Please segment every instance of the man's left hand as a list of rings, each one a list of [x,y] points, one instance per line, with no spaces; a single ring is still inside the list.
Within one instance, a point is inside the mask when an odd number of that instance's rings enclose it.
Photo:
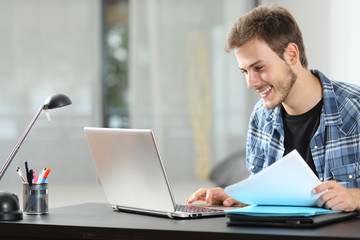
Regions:
[[[319,185],[312,190],[312,194],[317,194],[321,192],[327,191],[321,195],[317,201],[317,206],[326,208],[334,210],[339,210],[347,212],[351,212],[356,210],[360,210],[360,189],[357,188],[351,189],[346,188],[340,184],[334,181],[328,181]]]

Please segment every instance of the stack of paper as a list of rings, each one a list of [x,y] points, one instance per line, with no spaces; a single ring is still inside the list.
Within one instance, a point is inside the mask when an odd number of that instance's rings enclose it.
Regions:
[[[240,214],[249,216],[278,217],[301,216],[305,217],[326,214],[338,212],[341,211],[334,211],[327,209],[316,207],[311,207],[289,206],[267,206],[251,205],[246,207],[237,209],[229,210],[226,211],[227,214]]]
[[[322,193],[316,194],[312,194],[312,189],[321,183],[320,181],[300,155],[296,150],[294,150],[270,166],[258,173],[240,182],[226,188],[225,191],[228,195],[237,200],[244,203],[251,204],[251,206],[234,210],[226,211],[226,213],[252,214],[257,216],[260,214],[281,215],[285,214],[292,215],[315,215],[336,212],[329,210],[316,207],[316,200],[320,197]],[[315,206],[310,208],[310,206]]]

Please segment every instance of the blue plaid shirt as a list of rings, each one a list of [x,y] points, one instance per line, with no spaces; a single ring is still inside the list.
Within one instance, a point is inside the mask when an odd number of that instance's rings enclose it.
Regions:
[[[318,70],[312,70],[312,73],[320,79],[323,87],[323,106],[320,118],[320,124],[310,143],[311,151],[318,176],[321,181],[333,180],[349,188],[360,187],[360,148],[359,144],[360,136],[360,86],[347,83],[330,80]],[[273,109],[267,110],[263,107],[261,98],[255,106],[250,118],[247,139],[247,168],[253,174],[260,171],[273,163],[283,157],[285,151],[284,144],[284,133],[282,115],[280,106]]]

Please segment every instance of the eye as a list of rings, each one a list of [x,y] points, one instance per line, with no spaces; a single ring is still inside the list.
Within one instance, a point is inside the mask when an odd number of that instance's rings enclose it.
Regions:
[[[247,70],[241,69],[241,71],[243,74],[247,74]]]
[[[262,64],[261,66],[257,66],[254,68],[258,71],[262,69],[263,69],[264,66]]]

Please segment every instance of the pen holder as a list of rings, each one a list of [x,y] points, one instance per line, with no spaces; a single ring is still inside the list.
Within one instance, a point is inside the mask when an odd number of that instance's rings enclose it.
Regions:
[[[31,185],[27,183],[23,183],[23,212],[26,214],[31,214],[35,215],[46,214],[48,213],[48,183],[34,183],[30,186]]]

